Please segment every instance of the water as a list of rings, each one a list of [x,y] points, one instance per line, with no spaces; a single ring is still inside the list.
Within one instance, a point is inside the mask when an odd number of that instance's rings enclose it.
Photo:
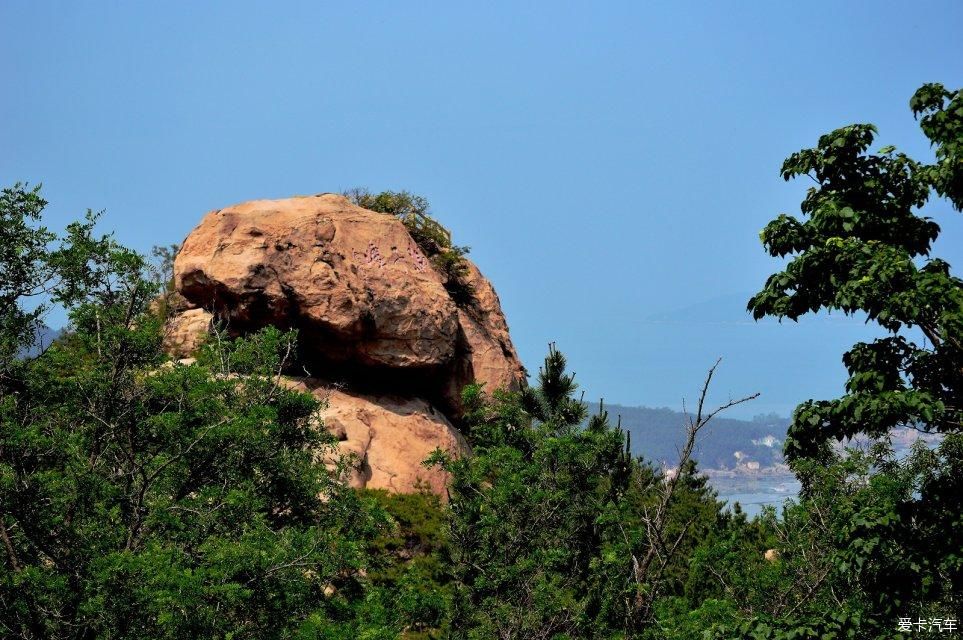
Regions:
[[[719,498],[731,506],[737,501],[748,516],[752,517],[760,514],[764,506],[775,506],[778,513],[786,499],[797,497],[801,485],[792,474],[752,475],[721,475],[711,474],[710,483],[719,494]]]

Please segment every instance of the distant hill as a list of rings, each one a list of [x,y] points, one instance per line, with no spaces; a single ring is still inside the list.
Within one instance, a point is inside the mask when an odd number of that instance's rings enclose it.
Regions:
[[[756,322],[746,308],[748,301],[752,296],[752,292],[746,291],[717,296],[707,300],[698,301],[684,307],[661,311],[650,315],[643,320],[649,322],[722,323],[730,324],[734,323],[749,324]]]
[[[701,434],[694,456],[702,469],[723,469],[752,468],[756,462],[761,469],[783,463],[782,448],[790,419],[768,414],[749,421],[719,417],[713,419]],[[630,434],[632,452],[651,461],[674,466],[678,458],[678,450],[684,442],[686,419],[684,413],[667,408],[636,407],[608,404],[605,407],[613,424],[620,416],[622,428]],[[596,407],[590,407],[592,413],[598,412]]]
[[[707,300],[698,301],[683,307],[657,312],[644,318],[645,322],[663,323],[748,325],[771,324],[780,324],[777,319],[768,316],[755,321],[747,308],[748,301],[755,294],[750,291],[745,291],[716,296]],[[807,317],[807,322],[816,325],[834,325],[863,326],[866,317],[862,314],[848,316],[840,312],[834,314],[827,312],[821,312]]]
[[[37,333],[34,344],[30,346],[21,353],[21,357],[32,357],[42,352],[46,348],[64,332],[59,329],[54,329],[44,326],[42,326]]]

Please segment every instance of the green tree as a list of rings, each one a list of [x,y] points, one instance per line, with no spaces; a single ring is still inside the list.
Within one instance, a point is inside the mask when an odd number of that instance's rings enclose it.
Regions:
[[[406,191],[395,192],[388,190],[375,194],[363,188],[354,188],[344,192],[345,196],[359,206],[369,210],[394,216],[398,218],[404,223],[412,237],[430,258],[431,257],[452,247],[450,233],[430,215],[430,204],[426,198]]]
[[[869,124],[846,126],[820,138],[817,147],[792,154],[781,167],[784,179],[805,175],[814,181],[801,206],[803,219],[783,214],[768,224],[760,236],[770,256],[792,256],[785,268],[768,279],[764,288],[748,302],[754,317],[770,316],[795,320],[806,313],[837,310],[849,314],[862,313],[892,334],[884,339],[855,345],[843,358],[849,374],[845,395],[837,400],[806,402],[796,410],[785,452],[790,460],[818,455],[828,439],[851,437],[859,433],[882,435],[894,426],[907,425],[930,431],[959,432],[963,424],[963,282],[951,274],[948,263],[929,254],[940,229],[936,222],[919,212],[934,190],[958,210],[963,209],[963,91],[949,92],[940,85],[925,85],[912,97],[911,106],[936,151],[937,163],[927,166],[887,147],[868,153],[877,129]]]
[[[0,535],[4,557],[0,580],[0,627],[3,636],[30,638],[168,638],[359,637],[351,599],[363,599],[366,546],[383,529],[383,511],[342,485],[318,460],[332,445],[311,396],[286,390],[278,375],[295,337],[272,329],[239,341],[213,340],[191,367],[168,362],[161,349],[161,319],[149,310],[157,291],[142,257],[93,232],[94,217],[70,226],[58,249],[47,248],[56,238],[42,227],[24,224],[15,230],[32,258],[4,257],[20,269],[3,273],[11,306],[1,328],[5,345],[30,340],[23,327],[42,316],[17,310],[24,297],[41,286],[70,312],[67,334],[36,359],[11,359],[0,382]],[[8,219],[37,220],[43,205],[38,193],[15,188],[8,193]],[[325,597],[327,587],[337,586],[337,596]]]
[[[686,604],[694,605],[689,609],[663,610],[662,628],[679,629],[697,621],[710,637],[785,640],[836,638],[892,639],[909,637],[899,631],[899,619],[959,619],[959,509],[951,505],[951,496],[960,494],[961,438],[953,433],[934,449],[919,443],[907,457],[899,458],[884,439],[865,450],[853,448],[830,465],[810,460],[801,461],[811,487],[801,499],[787,502],[778,518],[774,509],[767,510],[761,518],[749,523],[734,521],[698,548],[692,558]],[[941,637],[935,629],[932,634],[916,633],[920,637]],[[778,552],[767,557],[766,550]]]
[[[0,274],[0,320],[3,331],[0,349],[0,371],[5,371],[22,346],[30,340],[36,328],[41,311],[28,312],[20,307],[21,299],[40,293],[49,278],[45,269],[46,245],[51,239],[50,233],[43,229],[31,229],[30,222],[39,219],[39,212],[45,204],[39,195],[39,188],[28,192],[18,184],[11,188],[4,188],[0,197]]]
[[[47,204],[40,195],[40,186],[30,189],[19,183],[0,192],[0,381],[7,377],[18,356],[27,349],[34,346],[49,300],[45,298],[54,280],[53,255],[48,247],[57,236],[38,224],[42,210]]]
[[[686,554],[718,525],[721,506],[688,456],[699,428],[692,428],[678,473],[669,475],[631,456],[625,433],[610,424],[604,408],[587,419],[587,408],[576,396],[574,377],[565,371],[565,358],[552,346],[535,386],[516,393],[497,391],[489,397],[477,386],[469,386],[463,394],[474,455],[455,460],[440,455],[438,459],[452,474],[449,520],[449,553],[455,594],[450,624],[453,638],[614,638],[656,633],[653,604],[661,598],[681,595],[687,574]],[[704,425],[711,416],[702,414],[694,423]]]
[[[742,630],[747,637],[897,637],[897,617],[931,614],[960,618],[963,556],[959,503],[960,433],[963,428],[963,283],[943,260],[929,255],[940,226],[920,211],[934,193],[958,211],[963,208],[963,92],[928,83],[916,92],[909,104],[936,153],[933,165],[916,161],[888,146],[870,153],[876,130],[872,125],[851,125],[820,137],[817,147],[792,154],[781,168],[785,180],[806,174],[815,182],[801,204],[802,218],[782,214],[766,226],[760,237],[771,256],[791,256],[789,261],[748,304],[755,317],[797,318],[821,310],[863,314],[888,332],[885,338],[855,345],[842,357],[849,374],[844,396],[834,400],[809,400],[795,409],[785,454],[803,483],[802,500],[786,512],[788,560],[803,575],[824,577],[788,598],[798,603],[791,615],[772,612]],[[899,461],[886,444],[890,430],[902,426],[946,435],[936,451],[919,447],[911,457]],[[863,435],[876,442],[873,455],[833,450],[829,443]],[[826,551],[805,570],[799,566],[803,539]]]
[[[565,373],[565,358],[553,348],[540,372],[539,385],[520,394],[497,391],[490,400],[476,386],[466,389],[474,455],[455,460],[440,455],[438,459],[452,474],[449,530],[451,562],[456,591],[451,625],[453,638],[558,638],[595,637],[591,627],[607,583],[600,578],[607,560],[601,555],[606,517],[615,516],[614,501],[627,484],[630,459],[626,452],[624,435],[607,425],[604,417],[595,419],[590,428],[582,428],[587,408],[573,396],[576,386],[572,376]],[[618,583],[627,586],[627,573]]]
[[[409,494],[390,493],[384,490],[362,490],[363,495],[372,497],[390,516],[391,526],[371,543],[368,575],[370,582],[369,595],[359,606],[359,616],[389,630],[404,629],[404,640],[447,637],[445,626],[451,599],[449,576],[444,559],[447,543],[445,532],[446,512],[440,497],[425,489]]]

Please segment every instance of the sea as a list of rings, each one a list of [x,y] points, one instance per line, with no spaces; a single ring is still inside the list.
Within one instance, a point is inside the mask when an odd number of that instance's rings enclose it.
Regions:
[[[800,483],[792,473],[785,474],[735,475],[725,475],[709,474],[710,485],[718,492],[720,499],[726,502],[728,508],[732,509],[734,504],[738,503],[742,509],[750,518],[760,515],[764,507],[769,506],[773,507],[779,516],[786,500],[796,498],[800,489]]]

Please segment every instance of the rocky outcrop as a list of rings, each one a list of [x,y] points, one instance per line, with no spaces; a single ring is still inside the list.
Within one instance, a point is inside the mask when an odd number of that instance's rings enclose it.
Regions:
[[[166,327],[163,344],[166,352],[176,359],[188,358],[197,350],[209,333],[214,316],[209,312],[200,308],[180,310],[172,316]]]
[[[518,357],[510,338],[507,322],[502,312],[498,296],[490,282],[485,278],[474,264],[468,262],[467,284],[474,290],[474,304],[458,309],[459,342],[458,355],[453,372],[444,391],[445,396],[451,406],[459,406],[460,394],[465,385],[474,381],[484,384],[487,391],[503,388],[514,388],[525,379],[525,371]]]
[[[375,396],[353,393],[333,388],[315,379],[291,379],[288,384],[291,388],[309,392],[324,403],[322,414],[324,425],[339,439],[339,453],[348,454],[351,464],[347,479],[349,485],[358,488],[384,489],[395,492],[408,492],[423,488],[443,495],[448,477],[439,467],[426,467],[422,464],[437,448],[458,456],[467,451],[467,446],[461,435],[442,414],[425,400],[387,395]]]
[[[453,359],[457,332],[457,310],[434,269],[397,218],[364,210],[338,195],[328,194],[314,197],[253,201],[209,213],[186,239],[175,261],[175,288],[192,303],[211,310],[231,328],[240,331],[271,325],[297,328],[305,333],[305,357],[379,368],[431,368],[443,365]]]
[[[316,380],[302,383],[314,393],[336,381],[339,389],[328,389],[327,427],[345,435],[341,449],[358,453],[359,465],[351,481],[356,485],[408,491],[421,479],[440,492],[444,479],[419,464],[437,446],[457,453],[465,446],[453,424],[461,417],[460,392],[464,385],[476,380],[489,390],[519,387],[526,377],[513,346],[497,294],[489,281],[469,262],[464,281],[473,292],[472,300],[458,305],[446,289],[446,281],[396,217],[366,210],[337,194],[322,194],[317,196],[247,202],[209,213],[185,240],[174,264],[175,288],[186,302],[169,327],[167,343],[170,353],[184,358],[197,348],[213,317],[231,333],[242,334],[269,325],[299,331],[298,366]]]

